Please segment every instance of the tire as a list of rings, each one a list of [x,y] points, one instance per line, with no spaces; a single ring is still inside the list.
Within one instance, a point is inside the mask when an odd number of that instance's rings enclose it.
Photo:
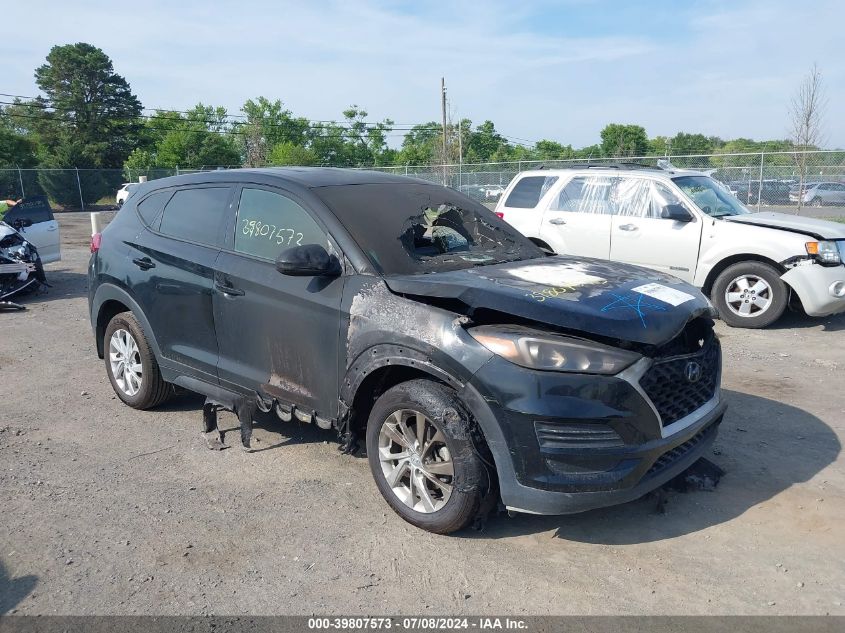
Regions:
[[[811,206],[818,208],[822,207],[823,205],[823,201],[820,197],[816,197],[810,202]]]
[[[489,454],[477,429],[453,390],[432,380],[418,379],[395,386],[380,397],[370,413],[366,436],[368,460],[377,486],[383,497],[396,513],[411,524],[433,533],[446,534],[459,530],[489,512],[498,495],[497,483]],[[384,458],[389,454],[400,454],[414,451],[415,456],[402,459]],[[418,450],[421,439],[417,432],[423,423],[422,451]],[[388,482],[388,476],[395,474],[394,486]],[[488,455],[483,458],[478,448]]]
[[[131,407],[143,410],[155,407],[167,400],[172,393],[172,387],[163,380],[157,361],[140,325],[131,312],[124,312],[113,316],[105,331],[103,346],[106,371],[115,393],[123,402]],[[121,358],[130,358],[131,364],[124,361],[121,369],[120,362]],[[140,372],[129,369],[140,365]],[[140,373],[140,381],[132,379]]]
[[[780,273],[772,266],[763,262],[747,261],[734,264],[725,269],[714,282],[711,294],[711,298],[718,310],[723,321],[732,327],[745,328],[764,328],[773,323],[783,314],[788,302],[788,288],[780,277]]]

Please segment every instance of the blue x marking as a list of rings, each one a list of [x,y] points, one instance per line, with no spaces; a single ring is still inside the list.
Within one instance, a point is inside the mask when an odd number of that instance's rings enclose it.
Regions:
[[[615,309],[630,309],[635,311],[641,322],[643,327],[647,327],[645,319],[646,310],[659,311],[666,311],[665,305],[644,301],[645,295],[640,294],[635,296],[631,295],[622,295],[611,293],[615,300],[603,307],[600,311],[605,312]]]

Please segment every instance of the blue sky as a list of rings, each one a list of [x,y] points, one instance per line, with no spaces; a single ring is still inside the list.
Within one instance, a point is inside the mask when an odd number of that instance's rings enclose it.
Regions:
[[[687,131],[732,138],[741,135],[759,139],[788,137],[788,106],[795,88],[815,61],[823,72],[828,101],[825,129],[826,146],[845,147],[845,119],[838,115],[845,99],[845,3],[838,0],[732,0],[662,1],[580,0],[412,2],[370,0],[314,2],[252,1],[227,2],[147,0],[143,3],[89,2],[66,3],[32,0],[3,7],[4,38],[0,44],[0,93],[35,95],[33,72],[54,44],[85,41],[103,48],[146,107],[184,109],[198,102],[225,106],[235,114],[245,99],[261,95],[282,100],[295,114],[317,120],[339,119],[344,108],[353,103],[368,109],[371,120],[389,117],[401,124],[439,120],[439,80],[445,75],[453,118],[492,119],[503,134],[530,142],[545,138],[580,146],[598,142],[600,129],[608,122],[640,123],[651,136]]]

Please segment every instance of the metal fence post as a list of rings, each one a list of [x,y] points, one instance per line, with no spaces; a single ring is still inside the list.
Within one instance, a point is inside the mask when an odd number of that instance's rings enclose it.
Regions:
[[[81,184],[78,167],[75,168],[76,172],[76,177],[77,181],[80,200],[81,205],[81,209],[84,210],[85,207],[84,202],[82,191]]]
[[[761,203],[763,183],[763,175],[764,159],[765,153],[761,151],[760,158],[759,183],[758,189],[757,212],[760,212],[761,208]]]
[[[25,190],[23,181],[22,177],[22,173],[20,167],[18,167],[19,178],[21,189],[21,198],[25,198]]]

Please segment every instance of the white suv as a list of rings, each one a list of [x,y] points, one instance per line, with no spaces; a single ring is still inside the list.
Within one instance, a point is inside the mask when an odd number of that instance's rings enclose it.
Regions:
[[[528,171],[516,175],[497,204],[496,213],[549,252],[624,262],[660,270],[695,284],[711,297],[725,322],[736,327],[762,328],[777,320],[795,295],[809,316],[825,316],[845,311],[845,224],[776,213],[751,213],[722,184],[701,172],[671,169],[589,165],[571,168]]]

